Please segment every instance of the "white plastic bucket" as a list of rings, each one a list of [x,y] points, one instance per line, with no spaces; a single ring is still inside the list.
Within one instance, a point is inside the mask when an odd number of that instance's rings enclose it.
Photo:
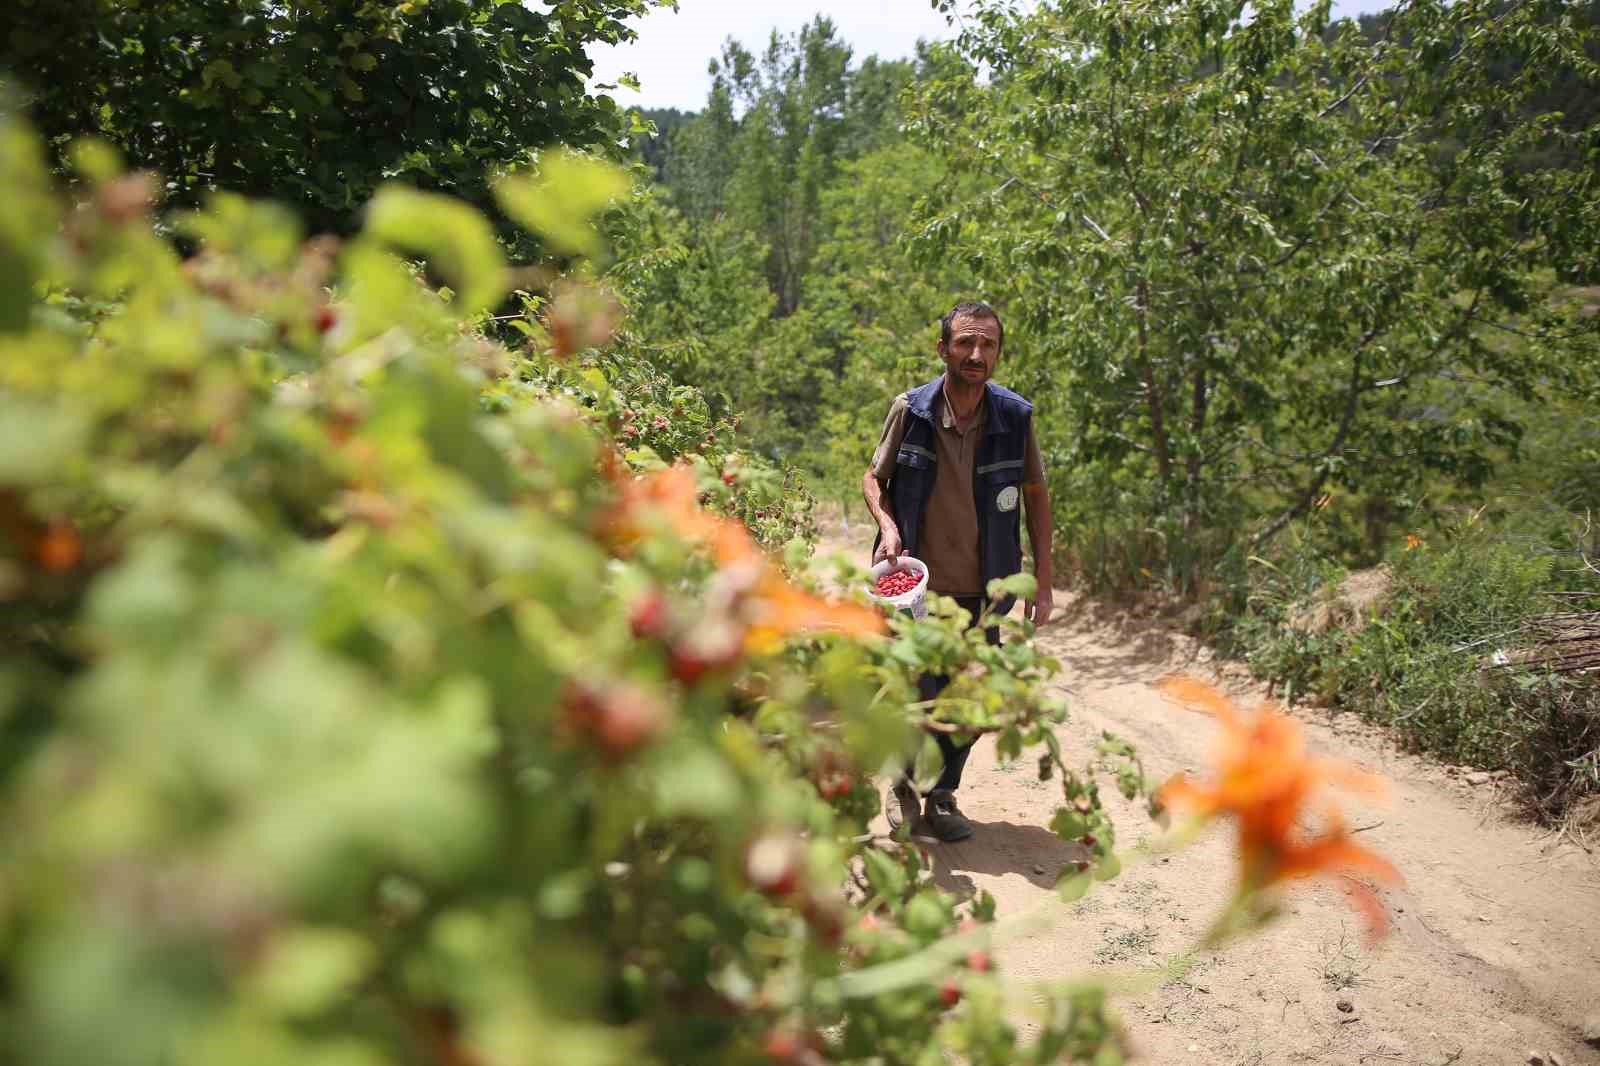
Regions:
[[[871,583],[870,587],[873,598],[896,609],[909,611],[914,619],[923,619],[927,612],[926,596],[929,579],[928,565],[913,557],[902,555],[894,563],[884,559],[870,569]],[[915,588],[898,596],[889,597],[880,595],[876,592],[876,582],[882,575],[901,571],[909,571],[917,574],[919,579]]]

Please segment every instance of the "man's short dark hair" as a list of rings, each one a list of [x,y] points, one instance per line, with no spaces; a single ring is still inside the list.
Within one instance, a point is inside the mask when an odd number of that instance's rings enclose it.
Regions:
[[[941,343],[948,346],[952,338],[952,329],[954,321],[961,317],[993,320],[998,328],[999,349],[1003,350],[1004,332],[1003,322],[995,309],[988,303],[981,301],[965,301],[957,304],[945,315],[941,318]]]

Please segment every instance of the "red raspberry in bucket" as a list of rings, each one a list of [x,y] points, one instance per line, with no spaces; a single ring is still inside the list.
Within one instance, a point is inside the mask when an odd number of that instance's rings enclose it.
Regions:
[[[896,597],[913,591],[920,582],[920,577],[915,571],[902,570],[882,574],[876,579],[875,590],[878,595],[885,597]]]

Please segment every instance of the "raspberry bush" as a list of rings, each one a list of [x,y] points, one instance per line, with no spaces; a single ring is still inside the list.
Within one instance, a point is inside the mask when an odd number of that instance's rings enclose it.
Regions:
[[[1009,757],[1036,745],[1065,790],[1056,828],[1090,843],[1068,885],[1116,872],[1092,778],[1068,770],[1051,730],[1062,710],[1043,688],[1056,666],[1021,641],[991,649],[941,600],[927,621],[885,620],[859,571],[846,575],[855,603],[828,600],[804,567],[810,514],[785,473],[747,457],[699,399],[608,349],[610,302],[579,283],[527,289],[518,314],[504,315],[510,289],[537,272],[509,269],[484,218],[447,198],[385,186],[350,240],[306,239],[282,209],[223,195],[179,222],[187,259],[150,219],[153,178],[123,172],[104,146],[79,144],[74,204],[51,186],[37,139],[0,110],[0,910],[0,1029],[4,1046],[39,1064],[245,1063],[936,1062],[951,1047],[972,1063],[1118,1060],[1120,1046],[1098,991],[1047,989],[1038,1037],[1023,1047],[989,948],[994,906],[939,892],[918,849],[869,834],[879,801],[867,775],[903,756],[921,727],[995,732]],[[499,185],[501,207],[534,227],[556,217],[567,240],[617,179],[580,159]],[[915,704],[915,676],[932,668],[957,679],[932,707]]]

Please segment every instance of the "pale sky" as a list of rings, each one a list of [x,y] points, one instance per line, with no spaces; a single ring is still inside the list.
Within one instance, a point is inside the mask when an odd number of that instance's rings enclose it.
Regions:
[[[619,87],[613,94],[619,105],[699,110],[711,86],[706,64],[720,53],[722,42],[731,36],[759,55],[774,28],[789,34],[821,13],[835,21],[839,37],[852,45],[856,63],[873,53],[885,59],[911,56],[918,38],[937,39],[951,34],[943,18],[933,11],[928,0],[680,0],[678,13],[662,7],[632,21],[639,34],[637,41],[618,47],[594,47],[595,82],[613,82],[624,72],[636,73],[642,82],[640,94]],[[1393,7],[1394,0],[1334,0],[1335,18]]]

